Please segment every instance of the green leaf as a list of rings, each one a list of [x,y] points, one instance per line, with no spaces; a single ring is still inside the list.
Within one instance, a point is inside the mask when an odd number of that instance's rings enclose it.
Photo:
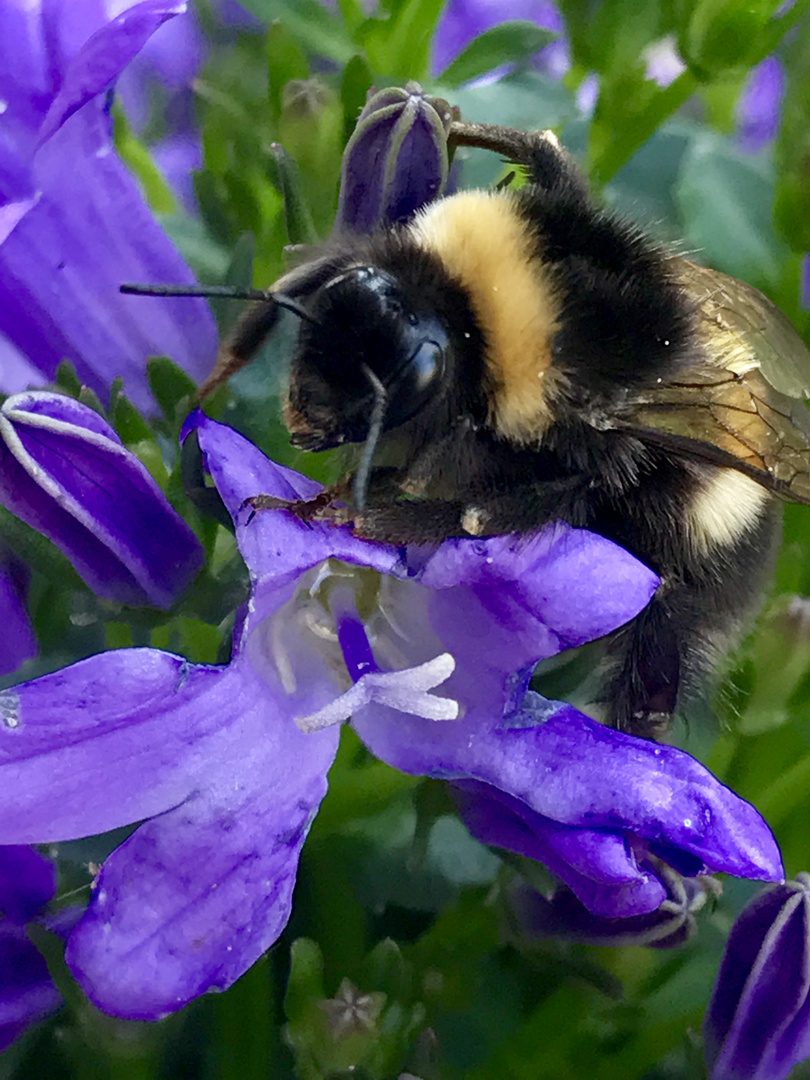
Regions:
[[[737,0],[700,0],[693,8],[679,39],[679,48],[684,58],[706,78],[725,72],[729,69],[750,66],[761,58],[762,36],[781,0],[755,0],[742,3]]]
[[[100,400],[95,392],[90,388],[86,386],[82,386],[77,399],[83,404],[90,408],[98,414],[106,419],[106,412]]]
[[[150,387],[154,396],[168,420],[172,421],[176,419],[178,407],[182,401],[191,402],[197,386],[189,375],[167,357],[151,357],[147,365],[147,374]]]
[[[349,61],[344,70],[341,81],[340,94],[344,117],[343,135],[344,143],[348,141],[356,125],[359,114],[366,102],[367,95],[373,81],[372,74],[367,61],[361,54],[357,54]]]
[[[429,51],[433,32],[445,0],[405,0],[398,7],[393,17],[386,19],[372,19],[363,25],[363,43],[372,69],[376,77],[384,77],[403,82],[413,79],[421,82],[427,78]]]
[[[473,40],[438,76],[439,82],[452,87],[469,81],[507,63],[518,64],[540,50],[557,37],[555,33],[531,22],[515,20],[503,23],[486,31]]]
[[[271,115],[277,123],[282,111],[282,92],[287,83],[294,79],[306,79],[309,75],[309,65],[304,54],[299,47],[293,34],[278,20],[271,24],[267,37],[268,83],[268,95]]]
[[[113,130],[115,147],[121,158],[140,182],[149,205],[156,212],[171,214],[178,211],[177,200],[144,144],[133,135],[121,106],[116,102],[113,107]]]
[[[334,15],[318,0],[241,0],[242,6],[257,17],[268,23],[278,20],[287,28],[306,52],[330,59],[341,65],[349,60],[355,49],[347,29],[342,20]]]
[[[666,88],[659,88],[653,81],[645,79],[641,66],[616,75],[603,83],[591,128],[588,151],[588,172],[592,179],[599,185],[606,183],[654,133],[666,119],[682,106],[697,88],[697,79],[689,72],[684,72]]]
[[[82,384],[72,363],[67,360],[62,360],[56,368],[55,382],[57,387],[67,393],[71,397],[78,398],[82,388]]]
[[[700,252],[701,261],[766,290],[779,279],[782,265],[788,254],[786,245],[774,235],[772,220],[773,189],[774,179],[772,167],[762,160],[743,155],[725,140],[704,131],[694,141],[685,155],[680,180],[674,193],[685,225],[685,240],[689,249]]]
[[[303,191],[300,174],[295,162],[280,143],[272,143],[270,149],[277,168],[279,182],[284,200],[284,207],[288,241],[292,244],[315,245],[318,241],[318,237],[309,207]]]
[[[70,562],[53,543],[37,531],[23,522],[4,507],[0,506],[0,535],[16,555],[51,582],[60,587],[62,592],[86,588]]]

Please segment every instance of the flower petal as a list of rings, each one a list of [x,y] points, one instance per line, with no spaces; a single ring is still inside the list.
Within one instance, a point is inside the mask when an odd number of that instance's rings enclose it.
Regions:
[[[82,577],[100,596],[128,603],[169,607],[199,569],[203,560],[202,548],[193,533],[171,506],[142,463],[122,445],[112,428],[90,408],[56,394],[34,391],[9,397],[0,409],[0,500],[8,509],[52,540],[69,557]]]
[[[0,846],[0,911],[4,920],[21,925],[33,918],[54,896],[56,889],[56,871],[54,863],[27,846]]]
[[[130,1018],[157,1019],[206,991],[226,989],[274,942],[287,922],[300,852],[310,823],[326,791],[326,774],[337,750],[338,728],[305,737],[289,720],[271,722],[258,702],[241,725],[252,724],[253,739],[239,756],[219,759],[210,753],[194,791],[180,806],[142,825],[105,863],[87,914],[70,937],[66,958],[74,974],[92,1000],[105,1011]]]
[[[64,73],[60,87],[49,108],[39,133],[40,142],[44,142],[56,132],[69,117],[93,97],[105,90],[154,33],[165,21],[186,10],[187,3],[183,0],[143,0],[122,13],[94,33],[71,59]]]
[[[24,661],[38,655],[38,644],[24,602],[26,577],[25,568],[5,552],[2,544],[0,544],[0,616],[2,616],[2,628],[0,632],[0,675],[10,674],[17,670]]]
[[[585,907],[594,915],[609,918],[627,918],[655,910],[666,897],[666,891],[649,864],[641,865],[628,846],[626,838],[620,830],[612,833],[561,825],[530,811],[516,800],[488,786],[468,781],[454,785],[461,818],[474,837],[483,843],[522,855],[542,863],[570,887]]]
[[[232,429],[196,412],[187,422],[184,433],[196,430],[212,476],[229,512],[237,525],[237,538],[241,552],[254,580],[264,582],[291,574],[298,574],[330,557],[374,568],[388,574],[402,562],[398,549],[356,538],[348,527],[339,528],[327,523],[301,521],[287,510],[262,510],[255,512],[244,505],[246,499],[264,494],[291,501],[312,499],[323,488],[314,481],[270,461],[251,443]]]
[[[439,725],[372,706],[355,716],[353,725],[374,754],[402,771],[445,778],[479,780],[521,800],[530,810],[562,824],[614,831],[627,830],[652,843],[668,844],[696,857],[705,868],[763,880],[780,880],[783,874],[779,850],[769,829],[755,809],[719,782],[703,766],[686,753],[604,727],[564,704],[550,714],[547,703],[539,714],[547,718],[533,723],[529,713],[515,715],[506,722],[473,720],[470,714],[459,722]],[[532,694],[526,703],[531,707],[538,700]]]
[[[31,1024],[57,1009],[62,1001],[62,996],[51,981],[45,961],[28,939],[23,929],[15,926],[0,926],[0,1053]]]

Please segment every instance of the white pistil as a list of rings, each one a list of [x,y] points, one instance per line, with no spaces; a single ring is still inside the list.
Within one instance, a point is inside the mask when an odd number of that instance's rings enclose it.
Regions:
[[[311,733],[347,720],[362,707],[372,703],[390,707],[404,713],[436,721],[457,719],[459,707],[455,700],[428,693],[448,679],[455,669],[455,661],[451,654],[444,653],[423,664],[399,671],[373,672],[364,675],[347,691],[313,714],[296,718],[296,724],[304,732]]]

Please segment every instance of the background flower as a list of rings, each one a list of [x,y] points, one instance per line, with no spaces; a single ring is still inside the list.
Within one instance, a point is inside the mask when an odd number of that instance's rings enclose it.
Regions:
[[[159,0],[143,0],[109,22],[91,0],[70,3],[18,5],[7,2],[0,5],[0,98],[4,103],[0,149],[0,331],[45,381],[52,379],[59,361],[70,359],[82,380],[101,396],[108,392],[113,377],[122,376],[131,399],[143,409],[155,410],[147,385],[145,364],[148,356],[168,353],[198,380],[209,369],[217,348],[212,316],[202,300],[170,305],[153,300],[120,296],[118,289],[122,281],[192,281],[190,271],[146,205],[137,184],[113,150],[107,91],[120,71],[162,23],[185,12],[185,4]],[[29,373],[6,368],[0,374],[0,388],[9,393],[25,388]]]

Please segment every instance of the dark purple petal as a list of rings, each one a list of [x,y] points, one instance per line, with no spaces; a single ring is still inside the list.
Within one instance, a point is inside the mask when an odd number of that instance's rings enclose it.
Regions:
[[[11,922],[21,926],[32,918],[53,898],[56,888],[56,869],[52,862],[27,846],[0,846],[0,920]]]
[[[786,76],[780,59],[775,56],[768,56],[750,72],[737,107],[738,129],[738,139],[743,149],[755,154],[772,141],[778,131],[782,100],[784,96]]]
[[[22,928],[16,926],[1,924],[0,929],[0,1053],[31,1024],[43,1018],[60,1006],[63,999],[50,978],[45,961],[30,942]]]
[[[49,108],[39,133],[41,143],[49,139],[68,118],[92,98],[106,89],[161,25],[168,19],[186,11],[186,0],[144,0],[123,12],[93,34],[71,59],[63,75],[60,87]]]
[[[375,755],[402,771],[456,780],[476,779],[520,800],[531,811],[562,824],[616,832],[628,831],[649,842],[678,848],[700,860],[705,871],[721,871],[762,880],[780,880],[783,874],[779,852],[770,830],[755,809],[724,786],[687,753],[603,727],[568,706],[560,706],[548,716],[539,722],[527,717],[520,728],[521,713],[500,723],[497,717],[474,718],[471,712],[457,722],[434,724],[412,716],[393,716],[381,708],[369,707],[356,716],[352,724]]]
[[[474,837],[483,843],[516,853],[542,863],[568,885],[589,911],[602,918],[626,918],[655,910],[666,897],[665,888],[648,862],[638,860],[621,831],[613,833],[562,825],[533,813],[518,801],[493,788],[470,781],[455,785],[460,816]]]
[[[758,895],[742,912],[731,931],[705,1021],[704,1033],[711,1080],[783,1080],[797,1063],[810,1056],[810,877],[800,874],[798,881],[786,883]]]
[[[62,395],[33,390],[7,399],[0,411],[0,502],[22,519],[48,537],[68,556],[85,582],[101,596],[127,603],[169,607],[197,572],[203,561],[203,552],[193,533],[173,509],[143,464],[123,446],[112,428],[92,409]]]
[[[10,674],[17,670],[24,661],[38,655],[38,644],[25,606],[26,580],[25,568],[9,555],[0,543],[0,617],[2,621],[0,632],[0,675]]]
[[[389,88],[374,95],[362,111],[343,155],[338,210],[334,230],[370,234],[377,228],[405,221],[425,205],[443,193],[448,177],[447,133],[452,116],[449,105],[444,100],[426,96],[418,84],[410,81],[405,89]]]
[[[810,310],[810,255],[806,254],[802,258],[801,268],[800,291],[800,304],[803,310]]]

